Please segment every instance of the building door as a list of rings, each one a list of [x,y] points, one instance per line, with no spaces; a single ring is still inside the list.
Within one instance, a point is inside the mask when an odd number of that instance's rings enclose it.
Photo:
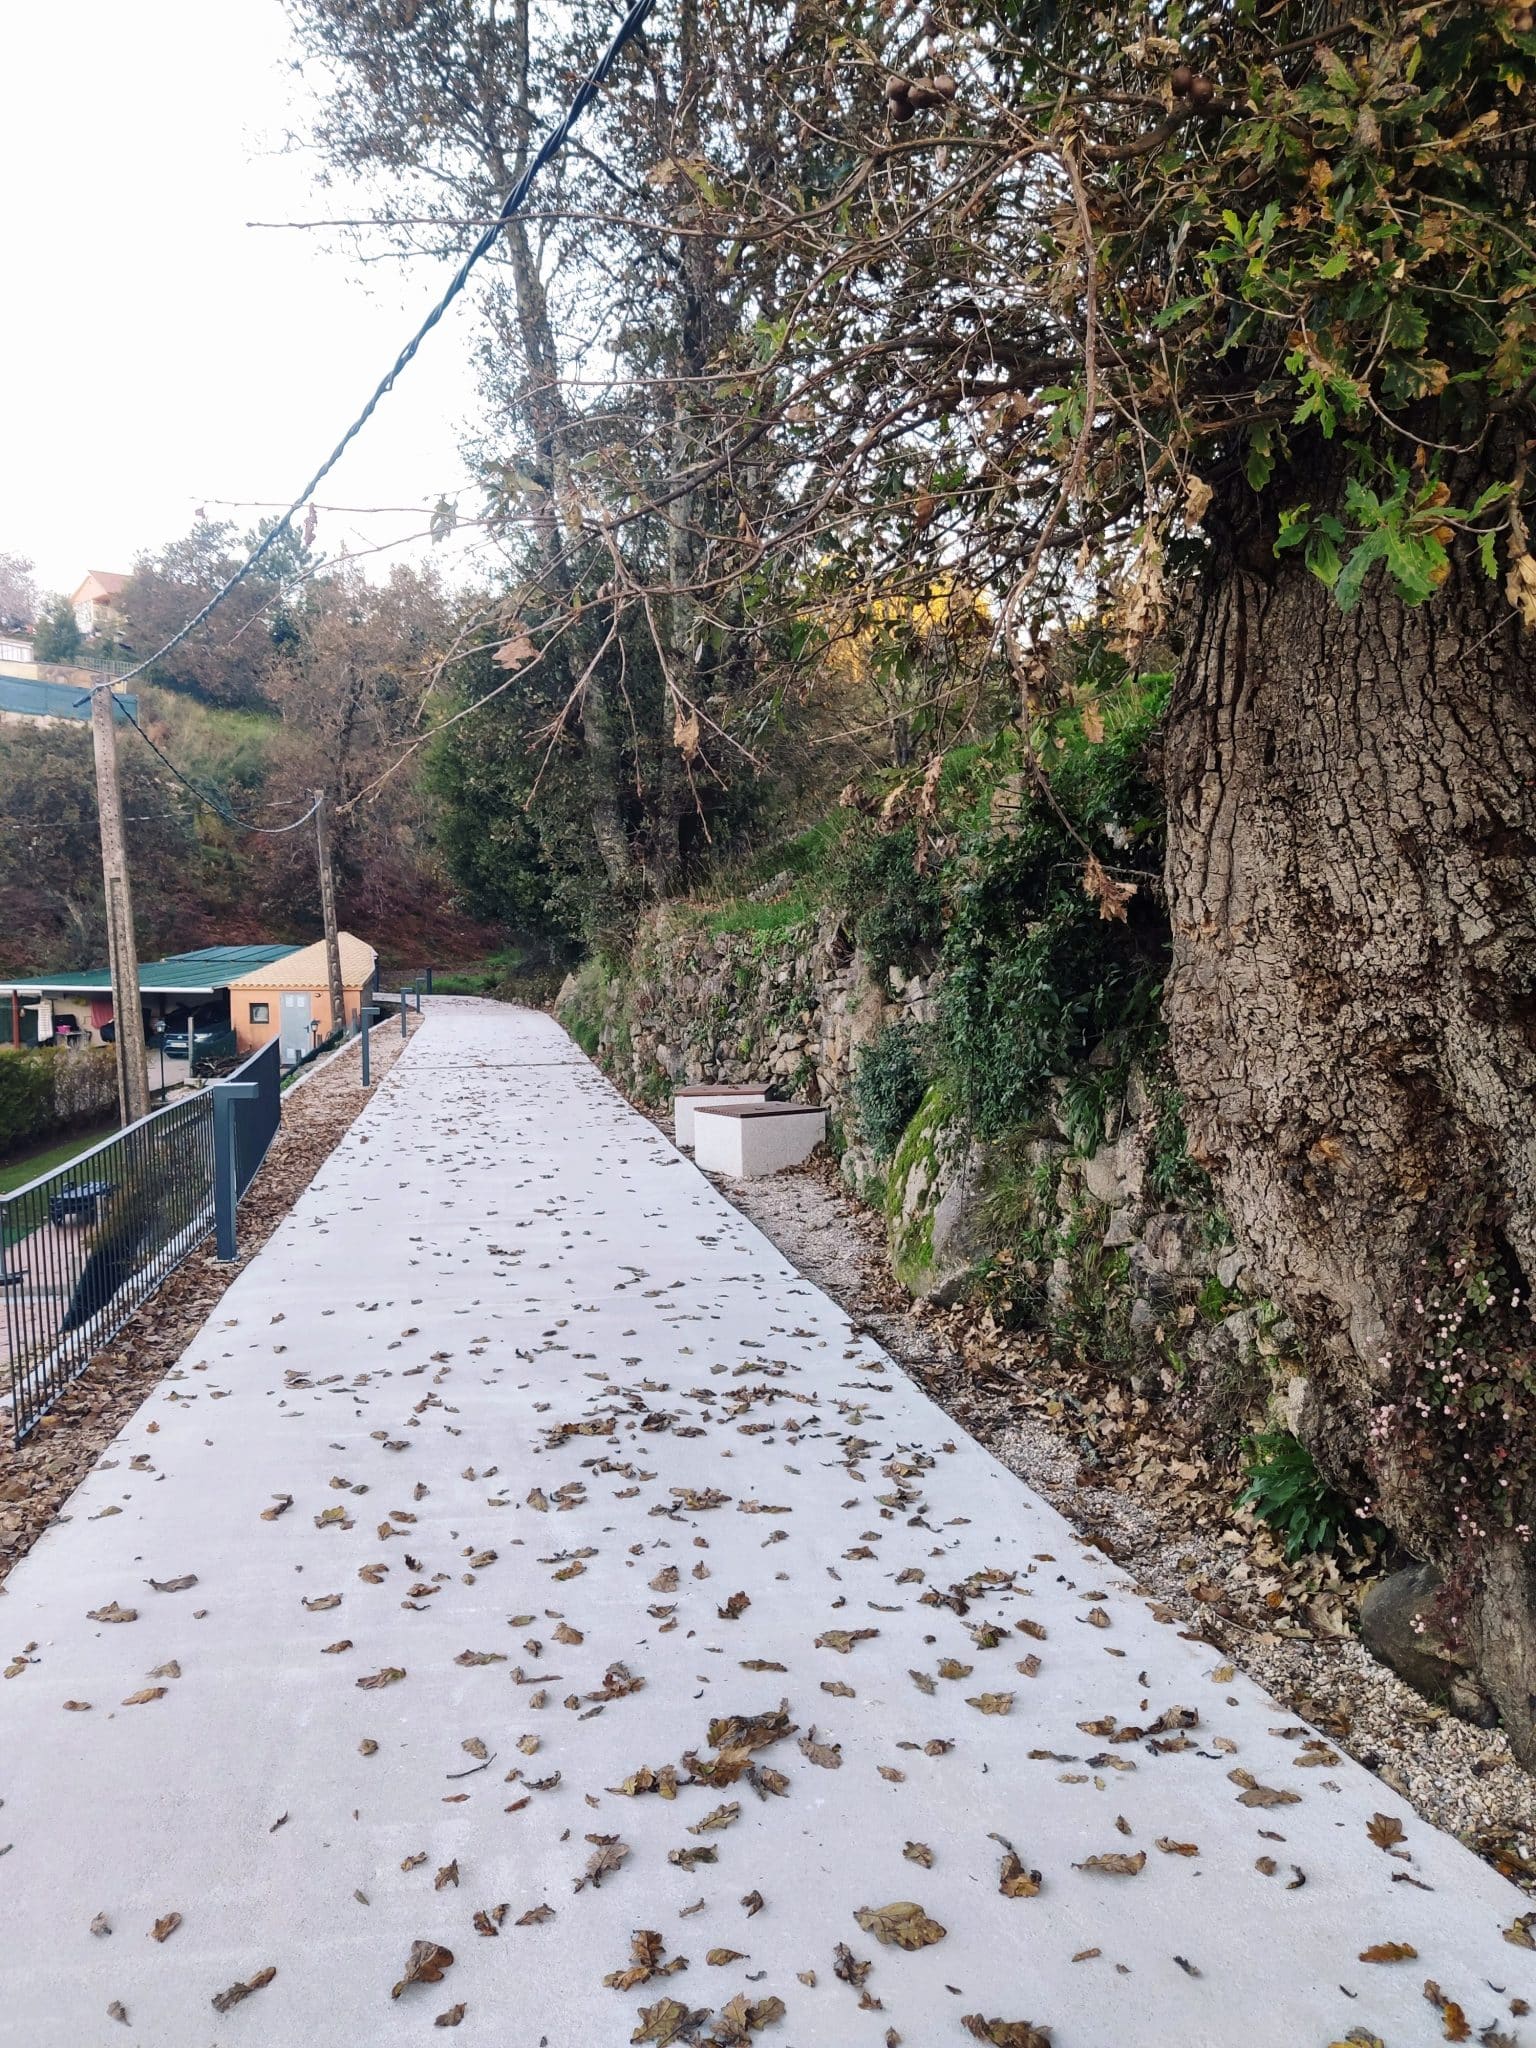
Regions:
[[[282,1058],[286,1064],[311,1050],[312,1039],[311,1026],[312,998],[309,992],[284,992],[281,996],[279,1031]]]

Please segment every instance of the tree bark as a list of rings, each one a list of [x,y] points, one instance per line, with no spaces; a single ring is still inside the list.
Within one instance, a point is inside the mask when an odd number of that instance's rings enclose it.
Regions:
[[[1469,1546],[1442,1497],[1380,1428],[1414,1338],[1412,1305],[1423,1263],[1481,1213],[1524,1300],[1536,1271],[1536,680],[1532,653],[1498,587],[1462,558],[1432,603],[1411,609],[1375,583],[1349,616],[1292,557],[1248,564],[1235,544],[1220,551],[1197,601],[1168,730],[1169,887],[1174,953],[1166,1006],[1193,1154],[1211,1169],[1235,1232],[1301,1330],[1310,1385],[1302,1431],[1326,1473],[1356,1480],[1370,1470],[1383,1516],[1415,1553],[1463,1575],[1467,1642],[1524,1762],[1536,1768],[1536,1581],[1527,1544],[1500,1529]]]

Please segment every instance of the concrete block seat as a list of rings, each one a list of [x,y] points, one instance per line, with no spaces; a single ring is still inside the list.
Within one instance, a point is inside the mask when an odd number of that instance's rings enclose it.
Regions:
[[[675,1091],[673,1098],[674,1140],[680,1149],[692,1149],[694,1142],[694,1117],[698,1109],[716,1104],[732,1104],[767,1101],[767,1084],[737,1084],[703,1083],[691,1085]]]
[[[823,1107],[802,1104],[762,1101],[716,1105],[695,1109],[694,1146],[696,1163],[702,1168],[739,1178],[770,1174],[804,1162],[826,1137],[827,1113]]]

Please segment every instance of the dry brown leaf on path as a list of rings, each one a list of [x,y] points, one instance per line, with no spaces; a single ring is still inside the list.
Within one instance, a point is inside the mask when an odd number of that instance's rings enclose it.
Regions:
[[[629,2038],[632,2044],[656,2044],[656,2048],[668,2048],[696,2031],[710,2015],[709,2007],[692,2011],[677,2000],[669,1998],[639,2009],[639,2025]]]
[[[829,1648],[846,1655],[860,1642],[875,1639],[881,1633],[877,1628],[851,1630],[828,1630],[815,1638],[815,1646]]]
[[[706,1955],[706,1963],[711,1966],[722,1967],[738,1961],[749,1959],[745,1952],[741,1952],[725,1947],[716,1947],[709,1950]]]
[[[931,1945],[945,1938],[947,1930],[924,1912],[920,1905],[910,1901],[900,1901],[880,1907],[856,1909],[854,1916],[859,1925],[883,1944],[896,1946],[905,1950],[914,1950]]]
[[[171,1593],[189,1589],[199,1583],[197,1575],[189,1573],[166,1581],[151,1579],[146,1582],[154,1590],[161,1593]]]
[[[540,1924],[555,1918],[555,1909],[542,1903],[524,1912],[514,1924],[520,1927]]]
[[[138,1609],[122,1607],[115,1599],[106,1605],[96,1610],[88,1611],[87,1618],[97,1622],[113,1624],[129,1623],[138,1620]]]
[[[149,1703],[164,1697],[168,1687],[161,1685],[142,1689],[130,1695],[122,1701],[122,1705],[127,1706]]]
[[[130,2023],[127,2011],[120,2001],[112,2000],[106,2008],[108,2016],[121,2023],[126,2025]]]
[[[1366,1831],[1370,1840],[1377,1846],[1385,1850],[1390,1850],[1407,1839],[1401,1822],[1394,1817],[1381,1813],[1375,1813],[1366,1825]]]
[[[472,1922],[476,1932],[485,1937],[497,1937],[510,1909],[509,1903],[502,1903],[487,1909],[480,1909],[474,1914]]]
[[[287,1494],[274,1496],[274,1504],[261,1512],[260,1519],[271,1522],[277,1520],[294,1505],[294,1496]]]
[[[1146,1863],[1146,1853],[1139,1851],[1132,1854],[1113,1852],[1091,1856],[1073,1866],[1077,1869],[1121,1876],[1134,1876],[1140,1874]]]
[[[991,2048],[1052,2048],[1050,2029],[1037,2027],[1026,2021],[1009,2021],[998,2018],[988,2019],[979,2014],[963,2015],[960,2023],[975,2039],[991,2044]]]
[[[213,1995],[211,2002],[215,2010],[223,2014],[272,1981],[277,1973],[275,1966],[269,1966],[254,1974],[249,1980],[235,1982],[221,1992]]]
[[[996,1716],[1005,1716],[1012,1712],[1015,1696],[1012,1692],[989,1692],[974,1696],[968,1696],[966,1702],[984,1714]]]
[[[1041,1873],[1026,1866],[1010,1841],[994,1832],[989,1838],[998,1843],[1005,1852],[1000,1866],[998,1889],[1002,1895],[1010,1897],[1033,1897],[1039,1894],[1042,1884]]]
[[[89,1930],[92,1935],[100,1937],[109,1936],[113,1930],[105,1912],[100,1912],[92,1920]]]
[[[836,1769],[841,1767],[842,1761],[840,1746],[821,1743],[816,1740],[815,1728],[813,1723],[806,1735],[802,1737],[798,1746],[810,1762],[823,1768]]]
[[[398,1999],[408,1986],[415,1983],[439,1983],[445,1972],[454,1962],[453,1952],[439,1944],[425,1939],[417,1939],[412,1943],[403,1975],[390,1992],[392,1999]]]
[[[457,1859],[454,1859],[437,1870],[434,1880],[434,1889],[440,1891],[451,1885],[457,1889],[459,1882],[459,1872]]]
[[[583,1873],[575,1882],[574,1889],[578,1893],[590,1885],[595,1889],[599,1888],[604,1877],[610,1875],[621,1866],[630,1853],[630,1847],[617,1837],[589,1834],[586,1839],[596,1845]]]
[[[1359,1961],[1377,1964],[1391,1964],[1417,1959],[1418,1951],[1411,1944],[1390,1941],[1376,1944],[1360,1952]]]
[[[909,1839],[904,1846],[903,1854],[905,1858],[925,1868],[932,1868],[934,1861],[934,1852],[927,1844]]]
[[[169,1937],[182,1923],[182,1915],[178,1912],[173,1911],[156,1920],[150,1931],[151,1937],[158,1943],[164,1943]]]
[[[358,1689],[380,1689],[404,1679],[407,1674],[403,1668],[395,1667],[385,1667],[375,1673],[355,1680]]]
[[[1200,1852],[1197,1844],[1183,1843],[1168,1837],[1158,1837],[1155,1844],[1160,1852],[1185,1857],[1196,1857]]]
[[[467,2010],[466,2003],[460,2002],[436,2016],[433,2023],[435,2028],[444,2028],[457,2027],[462,2021]]]

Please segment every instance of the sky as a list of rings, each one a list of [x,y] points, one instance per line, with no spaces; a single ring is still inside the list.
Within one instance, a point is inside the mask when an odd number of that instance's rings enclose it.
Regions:
[[[71,591],[88,569],[129,570],[134,556],[186,531],[197,508],[254,524],[253,500],[289,502],[329,451],[447,279],[433,261],[360,266],[323,232],[261,230],[247,224],[368,211],[342,190],[317,191],[313,156],[282,150],[285,133],[302,125],[307,89],[290,71],[291,50],[280,0],[14,0],[0,7],[0,74],[8,83],[0,139],[0,233],[9,308],[0,328],[0,549],[32,557],[41,589]],[[428,506],[463,482],[460,434],[475,405],[468,350],[474,312],[460,301],[317,496],[321,507]],[[316,543],[328,553],[401,537],[426,524],[406,511],[372,518],[321,510]]]

